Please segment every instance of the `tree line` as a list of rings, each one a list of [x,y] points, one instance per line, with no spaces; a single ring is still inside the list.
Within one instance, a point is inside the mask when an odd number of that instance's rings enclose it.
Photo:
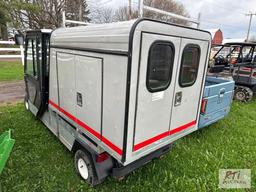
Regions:
[[[89,7],[86,0],[0,0],[0,21],[1,39],[8,39],[8,28],[13,28],[22,30],[48,28],[52,29],[61,27],[62,23],[62,12],[65,11],[67,19],[95,23],[106,23],[118,21],[123,21],[138,18],[138,9],[125,6],[117,8],[103,6],[96,0],[91,2]],[[144,4],[153,7],[188,17],[190,17],[182,4],[177,2],[174,0],[144,0]],[[185,25],[189,24],[185,21],[172,18],[168,16],[148,11],[144,11],[144,17],[166,21]]]

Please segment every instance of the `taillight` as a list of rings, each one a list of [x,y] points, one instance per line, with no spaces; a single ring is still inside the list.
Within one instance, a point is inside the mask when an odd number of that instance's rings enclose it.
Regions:
[[[253,77],[256,77],[256,72],[254,72],[253,75]]]
[[[236,64],[237,62],[236,58],[231,58],[231,62],[229,63],[233,64]]]
[[[109,155],[105,152],[102,153],[98,155],[97,154],[96,161],[98,163],[102,162],[108,159],[109,157]]]
[[[205,98],[203,98],[201,108],[201,113],[204,114],[205,113],[208,100]]]

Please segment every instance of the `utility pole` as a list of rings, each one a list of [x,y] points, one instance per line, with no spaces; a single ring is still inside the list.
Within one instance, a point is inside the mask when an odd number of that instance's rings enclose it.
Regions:
[[[139,17],[142,18],[143,16],[144,3],[143,0],[139,0],[138,7],[139,13]]]
[[[79,21],[82,21],[83,16],[83,12],[82,9],[83,9],[81,4],[79,7]]]
[[[247,13],[249,14],[245,14],[245,15],[250,17],[249,22],[248,30],[247,35],[246,41],[248,42],[249,40],[250,31],[251,27],[252,17],[256,15],[256,13]]]
[[[197,26],[198,30],[200,27],[201,13],[202,12],[199,12],[198,15],[198,20],[197,18],[198,21]]]
[[[132,2],[131,1],[133,0],[129,0],[129,8],[128,13],[129,11],[128,15],[129,13],[129,20],[131,20],[132,16]]]
[[[66,27],[66,18],[65,11],[63,11],[62,14],[62,26],[65,27]]]

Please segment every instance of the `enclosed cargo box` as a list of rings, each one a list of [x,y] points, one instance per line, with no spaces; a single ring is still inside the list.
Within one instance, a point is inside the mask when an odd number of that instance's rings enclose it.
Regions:
[[[160,156],[166,152],[174,141],[198,129],[199,118],[210,47],[211,37],[208,32],[192,28],[146,19],[140,19],[131,21],[82,27],[66,28],[61,28],[52,32],[50,40],[50,55],[48,49],[49,36],[42,31],[26,33],[26,52],[34,55],[26,58],[26,71],[27,91],[26,102],[29,109],[42,120],[49,129],[66,145],[69,150],[76,151],[76,166],[81,176],[92,184],[96,184],[110,174],[119,177],[123,176],[154,158]],[[90,160],[97,175],[92,176],[88,165]],[[81,149],[87,151],[87,153],[81,152]],[[90,158],[85,158],[89,154]]]

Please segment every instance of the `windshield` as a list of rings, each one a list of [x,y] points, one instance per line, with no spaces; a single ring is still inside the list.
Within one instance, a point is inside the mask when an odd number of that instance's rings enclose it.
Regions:
[[[239,46],[223,46],[219,51],[217,55],[214,56],[216,57],[221,56],[225,58],[236,57],[240,56],[239,55],[239,54],[241,47]]]
[[[252,62],[256,61],[256,49],[254,46],[250,46],[246,45],[245,46],[241,45],[227,45],[229,46],[225,46],[213,47],[212,50],[215,54],[214,58],[221,57],[223,57],[227,61],[236,60],[237,63],[246,62]]]

